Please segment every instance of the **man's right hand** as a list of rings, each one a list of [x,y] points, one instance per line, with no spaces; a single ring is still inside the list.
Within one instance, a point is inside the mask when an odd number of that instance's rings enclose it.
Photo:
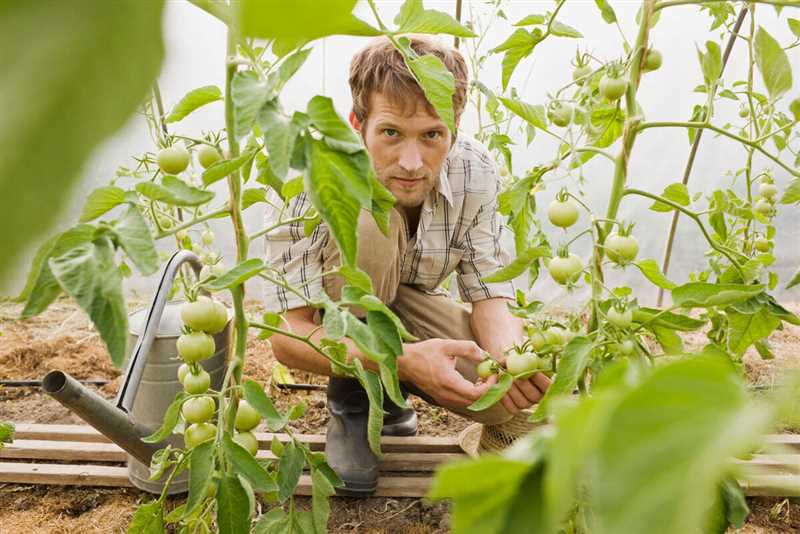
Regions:
[[[398,374],[401,381],[410,381],[443,407],[467,407],[483,395],[490,385],[486,384],[477,385],[464,378],[456,369],[456,358],[464,358],[476,364],[484,359],[485,353],[474,341],[464,340],[430,339],[421,342],[404,344],[405,352],[398,360]]]

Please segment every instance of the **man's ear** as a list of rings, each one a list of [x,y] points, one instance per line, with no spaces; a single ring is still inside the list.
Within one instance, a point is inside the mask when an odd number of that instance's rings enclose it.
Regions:
[[[360,132],[361,130],[361,124],[359,120],[357,118],[353,110],[352,112],[352,109],[349,115],[349,121],[351,125],[355,130]]]

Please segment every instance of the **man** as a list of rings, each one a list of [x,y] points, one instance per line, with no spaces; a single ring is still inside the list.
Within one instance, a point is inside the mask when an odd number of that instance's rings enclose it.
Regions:
[[[490,155],[482,145],[459,134],[457,140],[431,106],[390,41],[380,37],[353,56],[349,80],[354,101],[349,123],[361,134],[379,179],[396,197],[387,236],[380,232],[369,213],[361,212],[358,229],[358,266],[371,276],[376,295],[391,308],[420,342],[404,343],[404,353],[398,360],[398,373],[403,389],[459,414],[487,424],[497,424],[539,401],[551,382],[543,373],[517,382],[498,404],[484,412],[471,412],[465,408],[480,397],[493,382],[477,383],[476,364],[488,353],[503,362],[503,351],[523,340],[522,321],[509,313],[506,303],[515,296],[512,283],[484,283],[481,278],[508,264],[509,254],[501,247],[501,228],[495,211],[500,182]],[[378,479],[377,460],[368,447],[366,429],[368,406],[367,395],[355,379],[331,377],[328,388],[329,420],[326,443],[327,460],[344,482],[344,494],[363,495],[374,491]],[[279,228],[267,236],[268,258],[294,285],[301,285],[305,297],[311,299],[324,290],[332,299],[339,299],[344,282],[339,277],[321,276],[341,263],[336,243],[323,223],[307,238],[298,224]],[[294,333],[320,340],[319,315],[298,296],[279,287],[268,287],[265,300],[268,308],[287,310],[286,318]],[[455,77],[456,89],[453,101],[457,124],[466,102],[467,69],[461,53],[426,38],[414,37],[411,45],[419,55],[435,54]],[[287,366],[331,376],[330,362],[299,340],[277,335],[271,339],[276,358]],[[385,402],[384,435],[415,435],[417,418],[412,408],[400,409],[389,401]],[[453,300],[438,286],[455,270],[461,297],[472,309]],[[303,194],[290,207],[291,216],[300,216],[311,205]],[[377,368],[347,339],[350,358],[360,358],[367,368]]]

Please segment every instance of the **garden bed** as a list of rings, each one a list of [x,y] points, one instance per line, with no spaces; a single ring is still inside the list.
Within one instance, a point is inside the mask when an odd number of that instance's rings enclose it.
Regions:
[[[108,399],[116,395],[119,371],[113,367],[103,345],[83,313],[70,300],[60,299],[39,317],[26,321],[18,321],[19,304],[0,303],[0,380],[38,380],[50,369],[61,369],[80,379],[105,379],[108,384],[92,387]],[[131,489],[53,487],[0,484],[0,534],[65,532],[104,533],[124,532],[138,502],[149,499],[147,494]],[[430,504],[421,499],[403,498],[380,498],[360,499],[334,498],[329,529],[334,532],[390,532],[415,533],[448,531],[448,507],[443,504]],[[35,423],[83,424],[80,419],[34,387],[0,388],[0,420]],[[775,333],[771,339],[776,358],[765,362],[754,354],[747,354],[744,361],[748,380],[753,385],[770,386],[786,368],[800,367],[800,327],[787,327],[784,331]],[[774,498],[748,498],[752,513],[742,533],[787,533],[800,531],[800,503]],[[293,430],[303,433],[323,433],[327,422],[324,391],[284,390],[272,387],[269,394],[283,410],[302,399],[308,406],[306,416],[292,423]],[[468,424],[466,420],[412,397],[412,403],[419,413],[420,435],[455,436]],[[264,384],[270,382],[275,361],[266,344],[253,338],[249,342],[245,375]],[[324,379],[296,371],[293,376],[298,383],[324,384]],[[686,339],[689,346],[700,342],[699,336]],[[143,303],[134,301],[128,304],[132,310]],[[258,306],[252,301],[248,308],[255,313]],[[299,498],[301,506],[308,506],[307,499]],[[794,305],[791,311],[800,312],[800,306]],[[173,507],[181,499],[172,499]]]

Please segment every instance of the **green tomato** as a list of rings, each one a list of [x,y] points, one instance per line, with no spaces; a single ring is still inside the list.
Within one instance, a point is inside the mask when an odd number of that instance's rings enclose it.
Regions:
[[[755,206],[755,210],[759,213],[766,216],[773,216],[774,209],[771,203],[765,199],[761,199],[757,201]]]
[[[220,153],[215,147],[208,145],[203,145],[197,150],[198,158],[199,162],[204,169],[209,167],[221,159],[223,158]]]
[[[191,159],[189,151],[181,143],[174,146],[160,150],[157,155],[157,162],[163,173],[173,175],[178,174],[187,168]]]
[[[551,122],[557,126],[561,127],[565,127],[569,125],[572,119],[573,113],[573,107],[567,104],[560,104],[548,111],[548,117]]]
[[[208,372],[201,368],[199,374],[194,374],[189,372],[181,382],[182,383],[187,394],[200,394],[204,393],[209,389],[210,383],[210,376]]]
[[[757,251],[762,252],[768,252],[772,247],[772,242],[764,237],[757,237],[754,242],[754,246]]]
[[[185,363],[181,364],[178,370],[177,375],[180,383],[183,384],[184,381],[186,376],[191,373],[190,372],[190,367],[188,363]]]
[[[553,225],[563,228],[567,228],[573,225],[579,218],[579,211],[577,206],[570,200],[568,199],[562,202],[554,199],[549,205],[547,211],[548,218]]]
[[[570,253],[568,257],[562,257],[558,256],[550,260],[548,267],[549,272],[552,278],[558,283],[564,285],[576,282],[583,268],[582,260],[576,254]]]
[[[477,367],[477,373],[480,378],[486,379],[493,375],[495,370],[494,367],[494,362],[491,358],[487,358],[480,362]]]
[[[750,113],[749,109],[747,107],[741,106],[738,113],[740,118],[745,118],[749,117]]]
[[[658,70],[661,66],[663,61],[663,57],[660,51],[652,48],[647,51],[644,66],[644,71],[653,71]]]
[[[247,431],[243,432],[236,432],[232,440],[241,446],[249,452],[253,456],[255,456],[258,450],[258,440],[252,432]]]
[[[175,235],[177,240],[182,242],[183,241],[188,237],[188,233],[187,230],[183,229],[184,230],[178,230]]]
[[[625,309],[624,311],[620,311],[616,308],[613,305],[608,311],[606,315],[609,322],[619,328],[628,328],[632,324],[633,314],[631,309]]]
[[[209,396],[202,396],[200,397],[194,397],[189,399],[184,402],[181,410],[184,420],[188,423],[202,423],[208,421],[214,414],[216,405],[213,398]]]
[[[215,351],[215,343],[213,337],[203,332],[193,332],[179,336],[177,342],[177,347],[178,355],[185,361],[191,363],[207,359],[214,355]]]
[[[632,236],[622,236],[615,232],[607,237],[604,243],[606,253],[612,261],[620,265],[624,265],[634,260],[638,254],[639,248],[638,241]]]
[[[778,188],[773,184],[775,183],[762,182],[759,187],[759,191],[761,195],[769,201],[773,201],[778,194],[779,193]]]
[[[184,324],[194,331],[200,331],[213,334],[222,331],[227,323],[227,311],[224,305],[205,296],[199,296],[195,302],[191,302],[184,304],[181,308],[181,318]],[[204,276],[201,270],[201,278]]]
[[[513,353],[506,358],[506,368],[508,372],[515,376],[526,372],[534,370],[539,368],[539,362],[538,357],[533,353],[528,352],[520,354],[518,353]]]
[[[244,431],[248,431],[256,427],[261,422],[261,416],[246,400],[242,399],[239,402],[235,420],[235,426],[237,430]]]
[[[184,431],[184,440],[186,448],[192,449],[201,443],[211,440],[215,438],[217,429],[215,424],[210,423],[201,423],[197,424],[190,424]]]
[[[221,276],[227,272],[226,266],[224,262],[220,260],[211,266],[211,272],[216,276]],[[226,314],[227,317],[227,311]]]
[[[633,354],[635,350],[635,343],[629,339],[625,339],[618,344],[618,347],[621,354],[625,356],[629,356]]]
[[[529,339],[531,347],[536,351],[540,351],[547,343],[545,335],[541,331],[537,330],[533,332],[529,332]]]
[[[565,344],[565,337],[564,330],[557,326],[551,326],[544,332],[544,336],[548,343],[556,346],[560,346]]]
[[[589,80],[588,76],[594,71],[589,65],[582,65],[584,66],[579,66],[574,69],[572,76],[573,81],[577,82],[578,85],[583,85]]]
[[[616,101],[625,94],[627,87],[627,80],[620,78],[615,78],[604,75],[601,79],[599,86],[600,93],[606,98],[611,101]]]

